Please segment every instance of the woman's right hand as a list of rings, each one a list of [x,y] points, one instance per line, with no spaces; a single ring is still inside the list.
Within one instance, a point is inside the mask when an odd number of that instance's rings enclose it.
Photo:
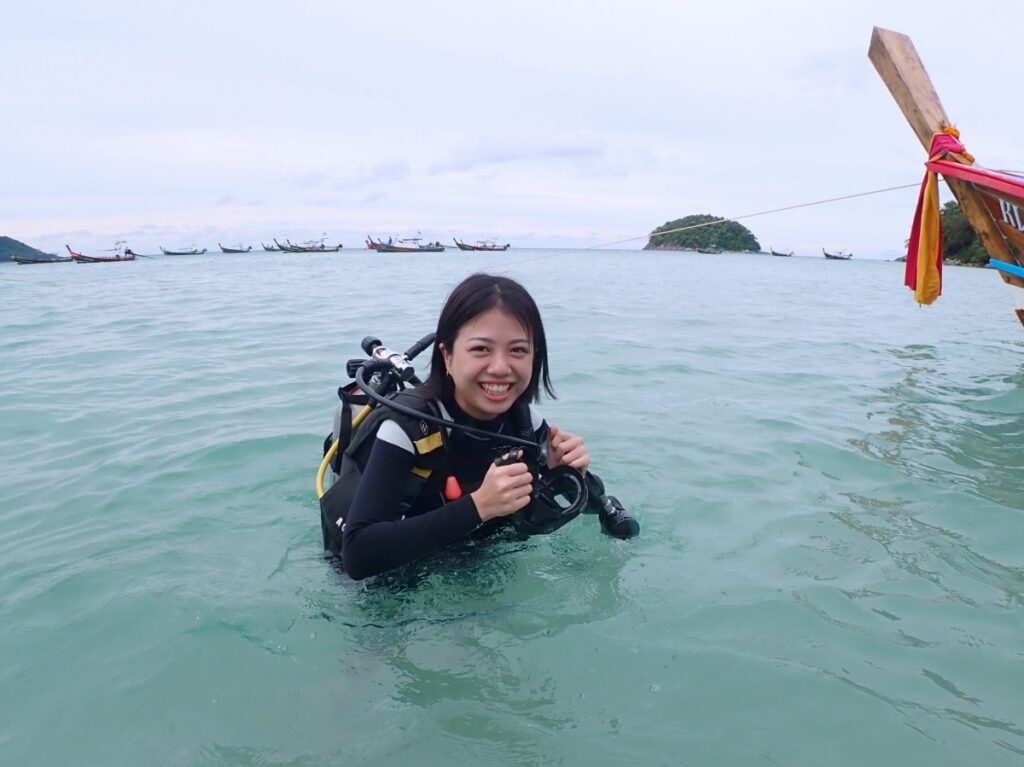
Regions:
[[[502,465],[492,464],[489,468],[480,487],[470,494],[482,523],[494,518],[510,515],[530,504],[532,489],[532,476],[526,464],[522,460]]]

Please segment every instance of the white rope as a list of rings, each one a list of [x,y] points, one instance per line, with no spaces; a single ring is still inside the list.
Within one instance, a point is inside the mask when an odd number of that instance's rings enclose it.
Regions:
[[[506,262],[506,267],[544,258],[548,258],[599,249],[691,230],[771,214],[841,201],[920,186],[920,181],[911,184],[889,187],[798,204],[731,217],[658,232],[653,232],[615,241],[583,247],[564,250],[549,254],[535,256],[511,262]]]

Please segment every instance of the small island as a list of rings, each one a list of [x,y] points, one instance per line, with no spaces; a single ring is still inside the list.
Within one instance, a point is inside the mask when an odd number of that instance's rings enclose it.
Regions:
[[[27,245],[15,239],[4,236],[0,236],[0,262],[13,261],[15,257],[34,259],[52,258],[54,254],[49,254]]]
[[[708,214],[695,214],[667,222],[653,231],[643,250],[696,250],[701,252],[716,253],[725,251],[734,252],[761,252],[761,247],[755,236],[745,227],[738,223]]]

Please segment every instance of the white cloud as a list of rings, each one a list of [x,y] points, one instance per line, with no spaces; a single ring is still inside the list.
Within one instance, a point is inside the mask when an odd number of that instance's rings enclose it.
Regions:
[[[1024,166],[1016,136],[1024,108],[1004,92],[1016,65],[1018,23],[1006,3],[976,2],[967,18],[953,2],[770,3],[724,0],[712,4],[640,2],[340,3],[202,3],[191,0],[145,4],[65,2],[43,7],[6,9],[0,41],[8,118],[0,125],[0,159],[11,182],[0,188],[0,232],[52,251],[72,232],[95,248],[129,235],[147,238],[230,240],[309,236],[327,230],[356,246],[366,234],[416,229],[437,237],[480,235],[527,244],[592,245],[636,234],[688,213],[741,214],[915,181],[922,172],[923,153],[865,55],[874,23],[911,34],[968,148],[990,167]],[[842,243],[864,254],[895,254],[906,235],[915,198],[913,190],[745,220],[762,242],[816,250],[820,243]],[[984,47],[984,58],[952,55]]]

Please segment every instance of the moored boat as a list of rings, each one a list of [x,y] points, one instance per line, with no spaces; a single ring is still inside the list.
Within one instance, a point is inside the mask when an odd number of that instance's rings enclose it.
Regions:
[[[830,252],[822,248],[825,259],[840,260],[848,260],[852,258],[852,252],[844,250],[839,250],[834,252]]]
[[[770,253],[772,256],[785,257],[793,257],[793,251],[788,252],[780,252],[773,250],[775,249],[770,249]]]
[[[505,251],[511,246],[507,243],[502,245],[497,245],[494,241],[486,240],[482,240],[472,244],[462,242],[456,238],[453,239],[458,248],[463,251]]]
[[[342,243],[335,246],[327,246],[323,239],[316,241],[307,241],[306,243],[294,244],[287,240],[285,244],[279,243],[275,237],[274,242],[282,252],[301,253],[310,253],[339,252],[343,247]]]
[[[218,243],[218,246],[223,253],[235,254],[246,253],[252,250],[252,245],[243,248],[240,244],[238,248],[232,248],[223,246],[222,244]]]
[[[205,254],[207,251],[206,247],[201,249],[193,248],[186,248],[178,250],[170,250],[166,249],[161,246],[160,249],[164,255],[174,256],[189,255],[196,255]]]
[[[110,263],[126,261],[135,261],[136,255],[130,248],[124,247],[124,242],[115,244],[115,248],[110,250],[115,254],[111,256],[90,256],[72,250],[69,245],[65,245],[70,255],[71,259],[77,263]]]
[[[422,238],[417,237],[413,238],[405,238],[392,241],[390,237],[387,243],[380,240],[374,241],[374,249],[379,252],[400,253],[405,253],[412,252],[416,253],[429,252],[441,252],[445,251],[445,247],[438,242],[432,242],[425,245],[420,244]]]
[[[271,246],[261,242],[262,247],[264,251],[269,252],[280,252],[281,249],[279,247]]]
[[[11,259],[17,263],[23,265],[39,264],[58,263],[66,263],[74,261],[72,257],[61,257],[54,254],[46,254],[46,257],[32,258],[12,255]]]
[[[720,248],[714,247],[697,247],[696,252],[704,254],[720,254],[724,251]]]
[[[1015,314],[1024,326],[1024,177],[978,166],[959,140],[959,131],[952,127],[927,73],[910,38],[905,35],[876,27],[873,31],[868,55],[915,134],[928,153],[925,178],[922,184],[906,256],[905,285],[913,290],[918,304],[931,304],[942,292],[942,237],[937,178],[942,176],[1001,278],[1012,290],[1016,305]]]

